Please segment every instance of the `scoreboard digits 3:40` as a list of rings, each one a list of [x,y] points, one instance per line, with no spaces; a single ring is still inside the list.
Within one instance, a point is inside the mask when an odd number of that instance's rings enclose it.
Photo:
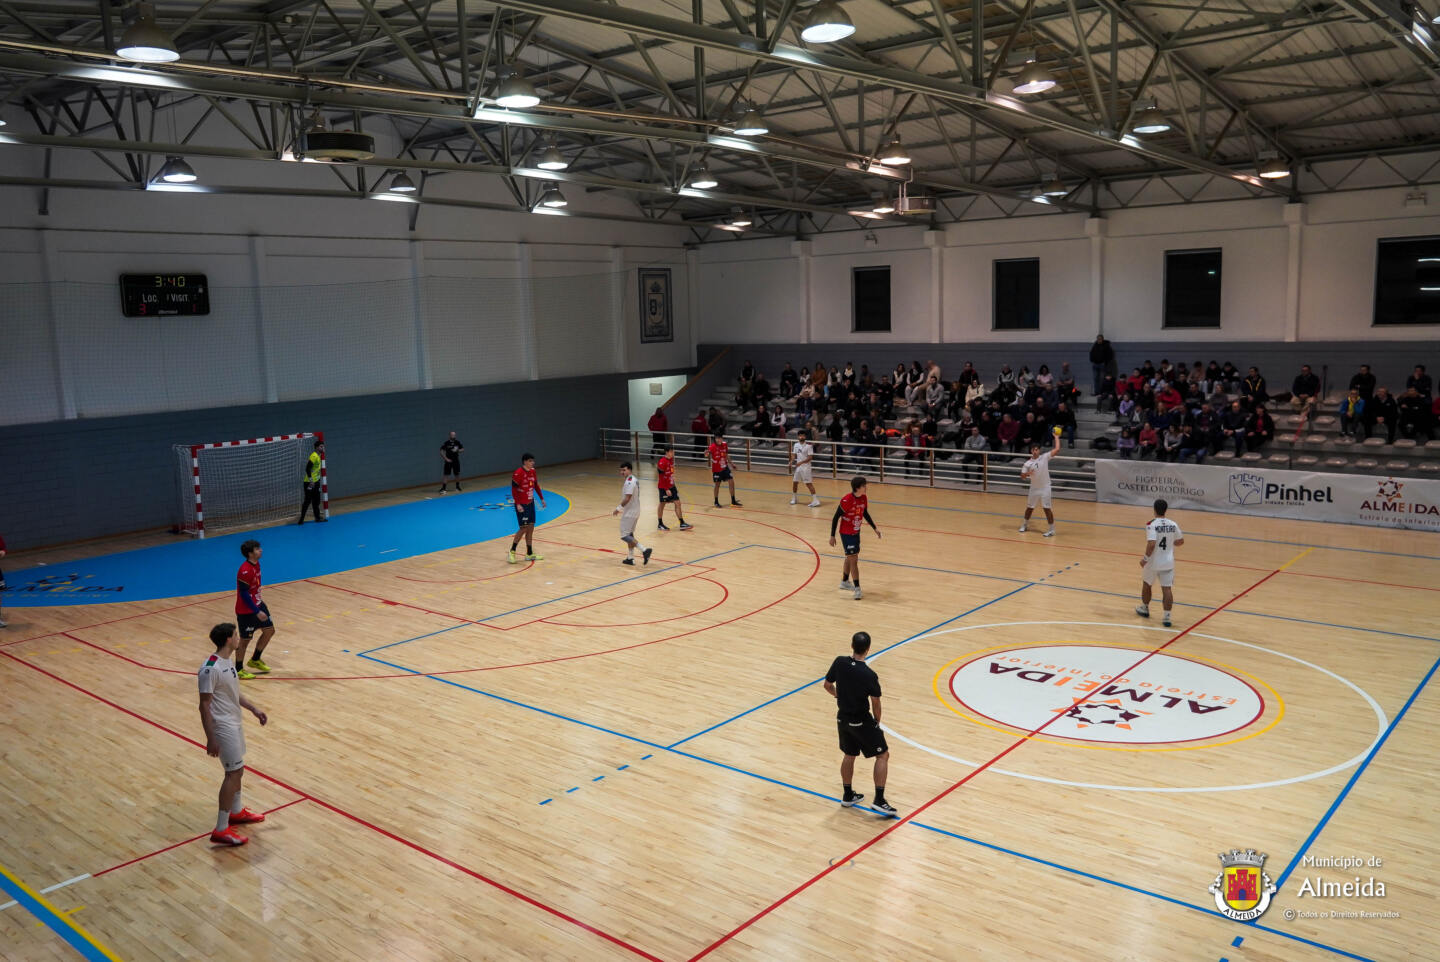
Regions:
[[[206,274],[123,274],[121,278],[122,310],[125,317],[143,317],[189,315],[208,315],[210,311]]]

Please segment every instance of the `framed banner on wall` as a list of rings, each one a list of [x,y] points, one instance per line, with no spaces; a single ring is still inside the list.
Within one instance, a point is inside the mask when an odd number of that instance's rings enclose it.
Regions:
[[[671,293],[671,268],[640,268],[638,272],[641,337],[642,343],[673,342],[673,319]]]

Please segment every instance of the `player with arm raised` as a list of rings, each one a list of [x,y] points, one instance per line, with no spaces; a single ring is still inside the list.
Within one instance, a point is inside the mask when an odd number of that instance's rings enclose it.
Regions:
[[[798,432],[797,439],[792,446],[788,467],[793,471],[791,505],[796,504],[799,484],[804,483],[812,497],[808,507],[819,507],[820,503],[813,481],[813,466],[814,446],[810,443],[806,430]]]
[[[1142,572],[1141,604],[1134,609],[1137,615],[1148,618],[1153,584],[1158,582],[1161,587],[1164,614],[1162,625],[1170,628],[1173,603],[1174,548],[1184,544],[1183,534],[1177,523],[1165,517],[1169,505],[1165,499],[1157,499],[1154,503],[1155,518],[1146,526],[1146,547],[1144,556],[1140,560]]]
[[[858,558],[860,550],[860,528],[862,521],[869,523],[877,538],[882,537],[868,512],[867,481],[862,475],[851,479],[851,492],[842,498],[832,518],[831,531],[829,543],[832,547],[836,544],[836,529],[838,524],[844,551],[841,590],[851,590],[855,600],[862,600],[858,569]]]
[[[1030,447],[1030,457],[1022,467],[1021,478],[1030,482],[1024,518],[1018,532],[1025,533],[1028,528],[1028,522],[1037,504],[1042,506],[1049,526],[1043,537],[1051,537],[1055,535],[1054,518],[1052,507],[1052,490],[1049,472],[1050,459],[1059,452],[1061,444],[1061,436],[1058,430],[1054,433],[1054,444],[1050,451],[1042,453],[1040,445],[1032,443]]]
[[[689,530],[694,527],[685,522],[680,501],[680,496],[674,480],[675,459],[673,443],[667,442],[663,450],[663,455],[657,462],[657,484],[659,495],[657,510],[657,530],[670,530],[663,520],[666,503],[674,503],[680,530]]]
[[[632,464],[625,462],[618,467],[622,478],[622,498],[620,504],[612,511],[612,515],[620,515],[620,538],[628,547],[627,557],[621,563],[634,566],[634,551],[637,546],[642,549],[642,565],[648,565],[653,549],[640,544],[635,536],[635,531],[640,515],[640,501],[638,493],[638,484],[632,473]]]
[[[263,822],[266,818],[243,807],[241,795],[245,748],[242,709],[250,711],[263,727],[268,721],[267,714],[240,694],[235,663],[231,661],[241,640],[235,624],[221,623],[212,628],[209,636],[216,649],[198,672],[199,706],[207,753],[221,761],[224,774],[220,790],[217,823],[209,839],[215,844],[237,846],[245,844],[249,839],[235,831],[233,826]]]
[[[533,550],[533,533],[536,520],[535,499],[538,495],[542,508],[546,504],[544,495],[538,483],[534,455],[527,452],[522,455],[522,464],[512,473],[512,498],[515,508],[518,526],[508,554],[509,564],[517,563],[516,550],[522,535],[526,543],[526,560],[532,562],[544,559]]]

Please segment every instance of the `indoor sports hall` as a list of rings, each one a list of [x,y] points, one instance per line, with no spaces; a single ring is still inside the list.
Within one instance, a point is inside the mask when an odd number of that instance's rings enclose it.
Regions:
[[[1440,180],[1440,8],[1382,3],[865,0],[205,1],[0,2],[0,905],[0,960],[748,960],[1407,962],[1440,959],[1437,668],[1440,662],[1440,219],[1427,205]]]

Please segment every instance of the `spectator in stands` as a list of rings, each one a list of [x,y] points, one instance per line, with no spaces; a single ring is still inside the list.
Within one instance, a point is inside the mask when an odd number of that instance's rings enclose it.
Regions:
[[[1058,400],[1070,404],[1074,404],[1080,393],[1076,385],[1074,374],[1071,370],[1068,362],[1062,362],[1061,370],[1057,376],[1055,385]]]
[[[1217,361],[1213,360],[1206,367],[1201,390],[1207,397],[1223,390],[1223,379],[1222,370]]]
[[[1121,431],[1120,435],[1116,443],[1116,449],[1122,458],[1129,459],[1133,457],[1136,449],[1136,443],[1132,429],[1129,427],[1124,427]]]
[[[1196,464],[1201,464],[1209,450],[1207,440],[1202,433],[1198,431],[1195,425],[1187,424],[1183,430],[1177,459],[1181,462],[1191,458]]]
[[[1364,430],[1364,424],[1363,413],[1367,404],[1357,387],[1351,387],[1348,392],[1347,397],[1341,400],[1338,410],[1342,435],[1358,439],[1362,437]]]
[[[710,435],[725,435],[728,426],[727,420],[723,414],[717,408],[712,406],[709,410],[707,421]]]
[[[1001,449],[1016,452],[1020,450],[1021,443],[1019,439],[1022,426],[1007,412],[1002,415],[996,432]]]
[[[1188,380],[1198,391],[1205,378],[1205,369],[1203,363],[1197,359],[1193,364],[1189,373]]]
[[[1074,412],[1070,408],[1068,404],[1062,401],[1057,406],[1050,420],[1051,427],[1058,427],[1062,429],[1062,438],[1067,441],[1070,448],[1074,448],[1077,426]]]
[[[1222,367],[1221,372],[1221,381],[1223,385],[1222,390],[1226,392],[1236,391],[1241,379],[1239,371],[1230,361],[1226,361]]]
[[[771,437],[771,427],[769,413],[765,405],[757,405],[754,415],[745,427],[755,439]]]
[[[1310,365],[1306,364],[1301,367],[1300,371],[1292,381],[1291,396],[1290,401],[1293,408],[1297,410],[1306,410],[1318,396],[1320,388],[1320,378],[1314,374]]]
[[[1137,367],[1132,369],[1131,375],[1124,380],[1124,390],[1126,395],[1133,398],[1138,398],[1146,386],[1146,379],[1141,369]]]
[[[1179,407],[1183,404],[1183,397],[1173,382],[1169,381],[1161,381],[1155,392],[1155,398],[1157,406],[1163,404],[1167,410]]]
[[[1118,403],[1116,413],[1116,422],[1125,425],[1133,425],[1136,421],[1138,408],[1136,399],[1132,396],[1127,395]]]
[[[758,372],[753,382],[752,388],[753,394],[753,401],[758,411],[764,411],[774,395],[770,384],[763,372]]]
[[[976,380],[969,384],[965,390],[965,402],[967,406],[981,402],[984,397],[984,386],[980,381]]]
[[[856,375],[853,363],[852,361],[847,360],[842,371],[841,376],[842,379],[847,378],[851,380],[852,382],[856,380]]]
[[[1035,378],[1035,384],[1044,389],[1048,389],[1054,386],[1055,380],[1047,364],[1041,364]]]
[[[816,391],[817,395],[823,390],[828,381],[828,374],[823,364],[817,361],[812,373],[810,381]]]
[[[1183,436],[1182,430],[1173,422],[1167,427],[1162,436],[1160,452],[1164,460],[1172,462],[1179,459]]]
[[[979,384],[981,379],[972,362],[966,361],[957,379],[957,383],[961,386],[962,389],[967,388],[972,384]]]
[[[690,427],[691,438],[690,443],[692,456],[697,458],[701,456],[711,434],[705,410],[700,409],[692,420]]]
[[[911,420],[908,431],[903,440],[903,445],[905,449],[906,467],[907,475],[918,476],[926,472],[926,457],[925,452],[928,445],[919,423]]]
[[[1368,402],[1374,395],[1377,380],[1372,373],[1369,365],[1360,365],[1358,372],[1351,377],[1349,384],[1350,389],[1358,390],[1360,398]]]
[[[988,450],[989,445],[977,424],[972,424],[962,444],[962,448],[965,452],[962,459],[964,473],[966,480],[977,480],[979,476],[979,470],[978,465],[983,461],[983,452]]]
[[[796,412],[802,419],[808,416],[811,410],[815,393],[815,387],[807,380],[801,384],[796,397]]]
[[[663,407],[657,407],[647,423],[647,427],[652,435],[652,456],[657,452],[662,455],[669,445],[670,441],[668,434],[669,429],[668,418],[664,411]]]
[[[1000,386],[1009,385],[1013,387],[1016,383],[1016,377],[1007,363],[1002,368],[997,378],[997,390]]]
[[[787,361],[780,377],[780,394],[782,398],[788,399],[796,395],[799,389],[799,377],[791,363]]]
[[[1245,448],[1245,444],[1250,422],[1250,415],[1244,410],[1240,401],[1236,400],[1231,403],[1230,408],[1222,418],[1222,428],[1223,444],[1233,444],[1236,457],[1243,455]]]
[[[1250,451],[1259,451],[1274,438],[1275,426],[1273,419],[1268,411],[1264,406],[1260,406],[1255,413],[1247,431],[1247,446]]]
[[[920,400],[920,406],[923,411],[932,416],[941,410],[945,395],[945,388],[933,374],[928,378],[923,397]]]
[[[756,372],[753,362],[746,360],[739,377],[737,396],[737,408],[742,411],[748,409],[752,403],[753,389],[753,384]]]
[[[1399,415],[1399,431],[1402,436],[1419,442],[1431,439],[1431,407],[1429,397],[1422,395],[1415,383],[1410,383],[1405,393],[1398,399]]]
[[[1266,382],[1256,366],[1251,366],[1242,382],[1240,392],[1246,401],[1245,406],[1252,410],[1261,405],[1265,404],[1269,399]]]
[[[1386,433],[1386,443],[1393,444],[1396,438],[1399,419],[1399,411],[1398,404],[1385,387],[1378,387],[1373,397],[1367,402],[1364,413],[1365,429],[1365,436],[1367,440],[1373,430],[1378,429]]]
[[[772,406],[770,416],[770,420],[772,432],[771,436],[776,438],[785,439],[787,432],[786,415],[783,406],[777,403]]]
[[[838,411],[831,413],[830,420],[826,426],[826,435],[831,442],[837,444],[843,441],[845,437],[845,425]]]
[[[1433,383],[1431,378],[1426,372],[1425,365],[1416,365],[1412,374],[1407,379],[1406,384],[1407,390],[1413,387],[1419,395],[1428,400],[1433,395]]]
[[[1146,423],[1141,427],[1137,441],[1138,456],[1142,460],[1158,451],[1159,437],[1153,425]]]
[[[903,361],[897,363],[895,368],[891,376],[892,388],[893,394],[897,397],[903,397],[908,380],[908,373]]]
[[[1111,362],[1115,360],[1115,353],[1112,345],[1102,334],[1097,336],[1089,351],[1089,358],[1092,368],[1092,381],[1094,393],[1098,396],[1101,392],[1101,382],[1107,371]]]

